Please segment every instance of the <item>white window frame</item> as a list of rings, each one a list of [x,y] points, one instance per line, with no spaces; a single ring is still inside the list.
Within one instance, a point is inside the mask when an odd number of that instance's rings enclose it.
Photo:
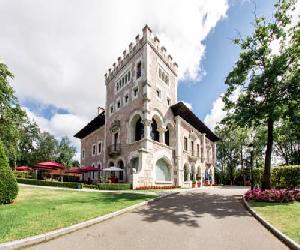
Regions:
[[[96,144],[92,144],[92,156],[95,156],[97,153],[97,145]],[[94,151],[94,146],[95,148],[95,154]]]
[[[103,151],[103,142],[102,141],[98,141],[97,144],[97,155],[100,155]],[[101,144],[101,150],[99,153],[99,144]]]

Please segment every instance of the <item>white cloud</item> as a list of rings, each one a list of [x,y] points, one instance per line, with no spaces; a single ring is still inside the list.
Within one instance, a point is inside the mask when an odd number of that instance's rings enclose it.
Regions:
[[[29,109],[25,108],[24,109],[28,115],[29,118],[37,123],[40,128],[42,132],[48,132],[56,136],[57,139],[61,139],[64,136],[68,136],[72,143],[76,148],[79,153],[80,151],[80,140],[73,137],[74,134],[79,131],[82,127],[86,125],[87,121],[83,118],[81,118],[72,114],[55,114],[51,119],[47,119],[43,117],[37,115],[32,112]],[[78,152],[75,158],[78,160]]]
[[[166,0],[162,1],[156,0],[147,1],[131,0],[125,1],[121,0],[103,1],[93,0],[83,1],[75,0],[71,2],[66,0],[41,1],[27,0],[22,1],[12,0],[0,0],[0,21],[1,25],[0,42],[0,55],[8,65],[15,76],[13,85],[19,98],[32,98],[44,104],[52,104],[58,107],[66,109],[76,116],[91,118],[96,115],[96,107],[105,105],[105,93],[104,74],[126,47],[133,41],[136,34],[141,32],[141,28],[147,23],[158,36],[169,52],[179,64],[180,76],[196,78],[202,73],[198,71],[205,49],[204,40],[219,20],[226,16],[228,5],[227,0],[216,0],[212,1],[198,0],[182,1]]]
[[[227,112],[223,110],[225,106],[223,101],[222,99],[224,94],[221,94],[214,102],[212,106],[212,108],[209,113],[205,116],[204,121],[204,122],[209,128],[213,130],[217,124],[218,123],[225,117]],[[230,98],[231,101],[236,102],[241,92],[240,88],[237,88],[232,94]]]
[[[222,96],[219,96],[214,102],[211,111],[206,115],[204,119],[204,123],[211,129],[213,130],[218,122],[219,122],[226,116],[226,112],[224,110],[223,112],[224,104],[222,100]]]

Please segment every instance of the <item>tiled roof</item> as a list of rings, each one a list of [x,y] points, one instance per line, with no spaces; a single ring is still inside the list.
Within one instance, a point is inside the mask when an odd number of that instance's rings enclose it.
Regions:
[[[178,103],[172,106],[171,107],[172,113],[173,111],[174,116],[179,116],[182,118],[196,129],[201,133],[205,133],[209,140],[213,141],[214,142],[219,140],[219,138],[202,122],[186,105],[182,102],[178,102]]]
[[[87,124],[87,125],[74,135],[74,137],[79,138],[81,139],[85,137],[97,129],[104,125],[105,125],[105,112],[103,112],[97,116]]]

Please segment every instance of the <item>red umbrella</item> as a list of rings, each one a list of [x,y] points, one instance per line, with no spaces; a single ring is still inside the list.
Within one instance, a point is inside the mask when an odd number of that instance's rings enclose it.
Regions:
[[[64,170],[65,168],[64,166],[56,162],[51,162],[52,161],[48,162],[42,162],[38,163],[35,167],[34,165],[34,168],[39,169],[45,169],[47,170],[51,169],[49,170],[54,169],[60,169]]]
[[[80,172],[84,173],[87,172],[100,171],[100,169],[98,168],[96,168],[92,166],[86,166],[79,168]]]
[[[16,166],[16,171],[28,171],[32,170],[32,168],[28,166],[18,166],[17,168]]]
[[[80,174],[81,173],[80,168],[72,168],[70,169],[65,171],[65,173],[69,173]]]

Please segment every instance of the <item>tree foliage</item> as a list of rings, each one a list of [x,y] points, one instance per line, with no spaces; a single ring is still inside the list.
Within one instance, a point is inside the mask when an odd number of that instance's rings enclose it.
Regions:
[[[274,137],[274,123],[282,119],[297,119],[300,117],[291,112],[292,107],[299,111],[299,48],[299,23],[294,27],[290,28],[291,22],[291,17],[289,13],[294,7],[296,1],[290,0],[279,0],[275,7],[274,19],[270,20],[260,17],[255,18],[254,29],[254,33],[244,38],[238,38],[233,41],[241,48],[240,56],[233,69],[228,75],[225,82],[228,87],[223,99],[228,115],[224,121],[237,126],[253,128],[259,126],[263,126],[267,127],[267,136],[264,169],[263,188],[271,188],[270,171]],[[278,53],[274,53],[271,47],[275,44],[280,44]],[[239,92],[239,97],[235,102],[232,98],[232,94],[237,91]]]
[[[10,167],[9,166],[8,159],[5,153],[1,140],[0,141],[0,204],[8,204],[13,202],[16,197],[18,193],[18,186],[15,178]]]

